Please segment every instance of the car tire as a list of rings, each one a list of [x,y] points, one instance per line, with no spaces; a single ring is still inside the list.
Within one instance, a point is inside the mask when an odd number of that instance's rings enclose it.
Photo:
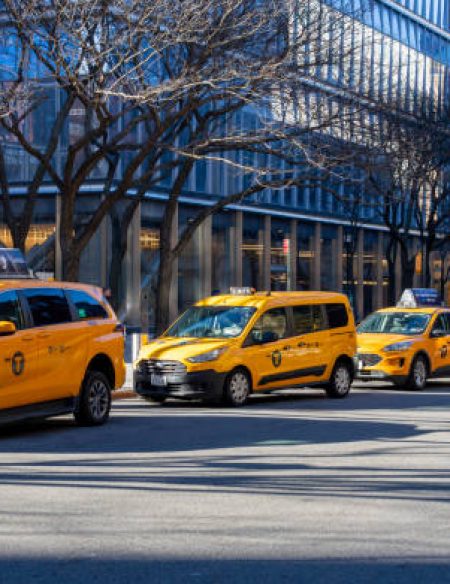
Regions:
[[[224,390],[224,399],[227,404],[234,407],[241,407],[246,403],[251,391],[251,384],[249,374],[243,369],[239,368],[231,372],[226,379]]]
[[[426,358],[422,355],[418,355],[414,357],[412,362],[408,379],[406,383],[406,387],[411,390],[416,391],[421,391],[425,388],[427,384],[428,370],[428,364]]]
[[[96,371],[88,371],[83,381],[79,399],[78,408],[74,414],[77,424],[85,426],[96,426],[106,423],[109,417],[111,406],[111,386],[109,380],[103,373]]]
[[[351,388],[353,373],[350,365],[343,360],[339,360],[334,367],[329,382],[326,387],[326,392],[328,397],[336,399],[341,399],[347,396]]]

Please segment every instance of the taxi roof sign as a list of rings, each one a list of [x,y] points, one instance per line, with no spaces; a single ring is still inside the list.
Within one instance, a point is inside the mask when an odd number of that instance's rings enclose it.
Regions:
[[[0,248],[0,279],[17,278],[30,278],[30,273],[24,257],[22,253],[19,249],[11,248]]]
[[[251,295],[255,294],[255,289],[251,287],[231,287],[230,290],[230,294],[233,295]]]
[[[405,308],[434,307],[442,306],[442,300],[438,291],[433,288],[413,288],[409,289],[405,289],[396,307]]]

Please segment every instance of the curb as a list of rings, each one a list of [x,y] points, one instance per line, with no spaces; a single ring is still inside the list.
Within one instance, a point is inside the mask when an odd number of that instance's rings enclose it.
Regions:
[[[112,392],[112,401],[113,401],[124,399],[128,399],[137,397],[137,395],[135,391],[131,389],[122,389]]]

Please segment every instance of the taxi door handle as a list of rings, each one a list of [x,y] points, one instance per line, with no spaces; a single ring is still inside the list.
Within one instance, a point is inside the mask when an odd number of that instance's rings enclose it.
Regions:
[[[308,344],[304,342],[303,342],[299,342],[297,346],[300,347],[304,347]]]
[[[22,338],[22,341],[26,342],[33,341],[35,337],[33,336],[26,336]]]
[[[41,332],[37,334],[37,337],[41,339],[48,338],[50,337],[50,333],[48,332]]]
[[[291,349],[291,346],[289,345],[287,345],[283,347],[283,350],[286,351]]]

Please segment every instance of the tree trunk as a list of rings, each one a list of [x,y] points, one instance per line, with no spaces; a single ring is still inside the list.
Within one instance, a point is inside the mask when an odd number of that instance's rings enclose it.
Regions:
[[[397,256],[396,243],[394,239],[390,239],[387,248],[386,253],[386,257],[388,264],[388,306],[394,306],[397,300],[396,297],[396,262]]]
[[[170,323],[170,310],[171,290],[173,278],[173,272],[175,257],[169,245],[163,245],[161,241],[160,259],[156,291],[156,307],[155,316],[156,334],[159,335],[165,330]]]
[[[401,246],[401,278],[401,282],[402,290],[408,288],[412,288],[414,284],[414,276],[415,270],[416,256],[410,257],[405,242]]]
[[[121,284],[121,278],[123,262],[127,249],[127,227],[123,226],[118,213],[116,209],[112,209],[110,213],[112,234],[111,241],[111,258],[109,274],[109,286],[111,293],[111,303],[115,311],[118,310],[123,299],[123,287]]]

